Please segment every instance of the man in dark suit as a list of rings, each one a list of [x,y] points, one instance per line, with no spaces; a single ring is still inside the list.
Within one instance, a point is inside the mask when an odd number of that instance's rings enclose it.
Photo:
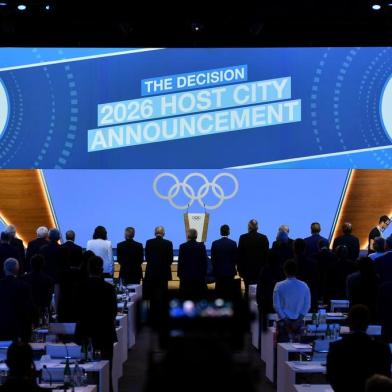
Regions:
[[[382,327],[382,334],[387,342],[392,343],[392,311],[391,313],[392,305],[392,281],[388,281],[383,283],[379,288],[377,302],[377,317]]]
[[[68,230],[66,233],[66,241],[61,245],[61,249],[63,253],[64,262],[67,269],[72,265],[81,265],[83,252],[82,247],[76,244],[75,243],[75,232],[72,230]]]
[[[356,261],[359,256],[360,248],[359,240],[356,236],[352,235],[352,224],[348,222],[343,224],[342,229],[343,235],[336,237],[333,243],[332,249],[335,251],[337,247],[343,245],[347,247],[348,251],[348,259],[353,260],[351,261]]]
[[[194,228],[187,231],[187,237],[188,241],[180,245],[179,249],[178,264],[178,276],[180,280],[180,292],[183,298],[199,299],[203,298],[207,288],[206,282],[207,268],[207,258],[208,258],[205,246],[203,242],[197,242],[197,232]]]
[[[321,226],[319,222],[315,222],[311,224],[311,236],[308,237],[304,239],[306,247],[306,248],[305,252],[307,256],[312,256],[319,251],[319,241],[322,240],[328,241],[328,240],[320,235],[321,230]]]
[[[31,272],[23,276],[23,280],[30,286],[32,293],[32,298],[34,306],[34,323],[37,325],[39,317],[43,314],[44,311],[49,311],[54,290],[54,280],[49,276],[42,271],[43,266],[45,261],[43,256],[39,254],[35,254],[31,259]]]
[[[38,253],[40,253],[41,248],[48,243],[47,238],[48,234],[48,230],[46,227],[42,226],[36,229],[37,237],[37,238],[29,242],[27,247],[26,254],[26,272],[30,272],[30,261],[32,257],[33,256]]]
[[[241,235],[239,239],[238,248],[239,255],[238,270],[240,277],[244,280],[245,286],[245,295],[248,296],[249,285],[256,284],[259,278],[262,267],[266,264],[268,256],[269,246],[268,238],[264,234],[258,233],[258,223],[254,218],[248,222],[248,233]]]
[[[117,261],[120,265],[120,277],[124,284],[140,284],[142,277],[143,249],[143,245],[140,243],[134,240],[135,233],[135,229],[132,227],[127,227],[125,230],[125,240],[117,244]]]
[[[20,273],[23,274],[27,271],[25,252],[25,248],[22,240],[16,237],[16,227],[13,225],[8,225],[5,231],[9,233],[11,238],[10,243],[10,245],[17,249],[18,253],[18,259],[20,266]]]
[[[226,224],[221,226],[220,230],[221,238],[212,242],[211,249],[211,260],[213,268],[213,273],[216,282],[215,287],[218,296],[226,297],[228,295],[234,290],[234,278],[238,272],[236,268],[238,261],[238,250],[236,242],[228,238],[230,234],[230,227]]]
[[[374,262],[375,269],[380,279],[380,283],[392,281],[392,238],[390,235],[385,242],[386,244],[386,251],[383,255],[378,257]]]
[[[13,258],[18,259],[19,254],[17,250],[9,244],[11,239],[9,232],[1,232],[0,237],[0,278],[4,277],[4,268],[3,268],[5,260],[9,258]]]
[[[171,265],[173,261],[173,245],[171,241],[164,239],[165,231],[164,226],[159,226],[155,228],[155,239],[150,239],[146,242],[145,251],[146,268],[143,286],[143,293],[144,299],[150,300],[150,320],[154,326],[160,319],[161,312],[164,312],[164,304],[167,298],[168,286],[168,281],[172,279],[171,269]]]
[[[343,336],[343,339],[330,343],[329,352],[327,358],[327,378],[335,392],[364,392],[367,379],[375,374],[381,374],[389,377],[391,372],[391,353],[388,344],[378,341],[366,334],[366,331],[369,324],[370,316],[367,307],[362,305],[355,305],[350,311],[348,319],[351,333]]]
[[[27,283],[17,277],[19,272],[19,264],[16,259],[8,258],[4,264],[4,270],[5,278],[0,280],[0,315],[0,341],[20,339],[25,342],[28,342],[31,336],[33,305],[31,291]]]
[[[112,373],[113,345],[117,340],[115,323],[117,312],[117,303],[116,294],[114,286],[104,281],[103,274],[103,261],[101,257],[93,256],[89,260],[90,275],[83,288],[80,298],[80,319],[77,325],[75,334],[78,343],[87,343],[90,338],[94,348],[100,350],[102,359],[110,361],[110,376]]]
[[[49,242],[46,242],[46,244],[40,248],[40,253],[44,256],[45,260],[43,271],[54,279],[55,283],[59,283],[61,273],[67,268],[62,249],[58,242],[60,238],[60,232],[56,229],[51,229],[48,234]]]

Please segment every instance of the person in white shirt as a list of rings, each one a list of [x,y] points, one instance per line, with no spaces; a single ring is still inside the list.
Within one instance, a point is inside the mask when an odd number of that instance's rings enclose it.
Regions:
[[[273,294],[273,302],[274,308],[278,316],[277,328],[278,340],[280,342],[288,341],[297,339],[301,334],[304,323],[303,320],[310,308],[311,304],[311,300],[310,289],[306,283],[296,278],[297,268],[297,263],[293,260],[287,260],[284,266],[284,272],[287,278],[283,281],[278,282],[275,286]]]
[[[102,226],[97,226],[94,231],[93,239],[88,241],[86,249],[92,251],[97,256],[101,257],[104,262],[104,274],[108,275],[113,276],[113,271],[114,267],[112,247],[111,241],[107,240],[107,233],[106,229]]]

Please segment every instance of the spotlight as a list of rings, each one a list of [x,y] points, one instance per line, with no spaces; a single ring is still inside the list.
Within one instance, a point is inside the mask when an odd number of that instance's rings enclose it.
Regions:
[[[198,32],[202,31],[204,27],[201,23],[195,22],[194,21],[191,25],[191,27],[192,31],[197,32]]]
[[[381,5],[379,4],[373,4],[372,7],[373,10],[377,11],[381,9]]]
[[[17,7],[18,10],[21,11],[25,11],[27,7],[25,7],[27,6],[23,4],[19,4]]]
[[[49,6],[51,5],[46,5],[45,8],[45,10],[49,11],[51,7]]]
[[[0,7],[6,7],[7,5],[7,3],[5,2],[0,2]]]

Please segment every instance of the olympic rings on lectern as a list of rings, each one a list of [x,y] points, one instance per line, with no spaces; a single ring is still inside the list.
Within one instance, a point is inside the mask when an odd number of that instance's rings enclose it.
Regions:
[[[231,173],[221,173],[215,176],[210,183],[208,179],[204,174],[198,172],[190,173],[184,178],[182,182],[172,173],[165,172],[160,174],[154,179],[153,186],[154,193],[160,198],[166,200],[176,209],[188,209],[196,200],[204,209],[215,209],[221,206],[224,201],[232,198],[238,193],[239,185],[237,178]],[[166,194],[162,194],[158,189],[158,184],[162,178],[169,178],[174,182]],[[232,180],[234,187],[233,191],[229,194],[226,195],[222,186],[217,182],[221,179],[226,177]],[[174,198],[178,195],[181,190],[190,201],[184,205],[180,205],[174,202]],[[211,205],[205,204],[203,200],[206,197],[210,190],[218,200],[217,204]],[[194,177],[201,179],[204,183],[196,190],[188,183]]]

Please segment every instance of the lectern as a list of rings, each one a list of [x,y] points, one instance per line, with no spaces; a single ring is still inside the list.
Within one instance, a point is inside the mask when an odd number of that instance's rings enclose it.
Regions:
[[[209,213],[184,213],[184,219],[186,234],[189,229],[196,229],[198,234],[197,241],[201,242],[205,242],[207,238],[207,234],[209,219]]]

